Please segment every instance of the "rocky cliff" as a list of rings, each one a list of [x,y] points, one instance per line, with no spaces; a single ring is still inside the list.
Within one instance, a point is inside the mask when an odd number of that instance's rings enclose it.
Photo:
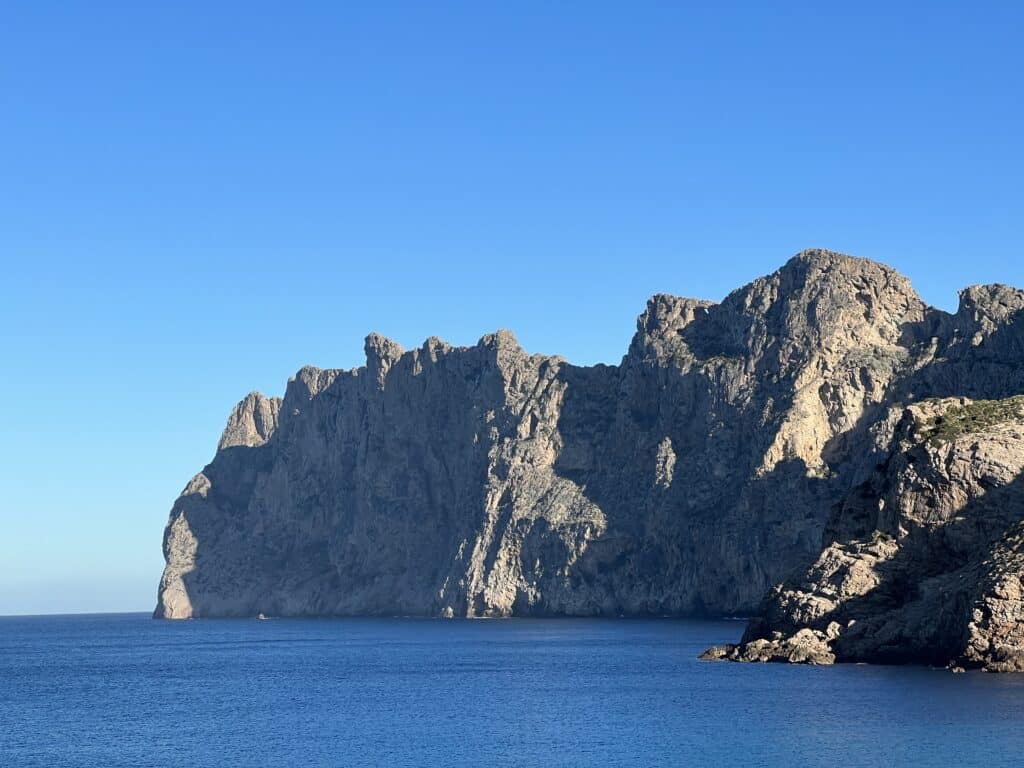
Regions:
[[[156,616],[171,618],[198,616],[396,614],[459,616],[552,615],[732,615],[753,613],[773,584],[818,559],[824,541],[854,536],[851,495],[865,497],[890,467],[907,405],[938,397],[1004,398],[1024,391],[1024,293],[998,286],[967,289],[955,315],[926,307],[905,278],[881,264],[824,251],[809,251],[717,303],[659,295],[649,301],[628,351],[618,366],[575,367],[559,357],[528,355],[506,330],[485,337],[474,347],[455,348],[435,338],[410,351],[376,334],[366,338],[366,367],[348,371],[304,368],[289,383],[283,400],[251,394],[234,409],[214,460],[190,482],[170,513]]]
[[[1024,396],[999,401],[935,400],[908,406],[899,420],[890,453],[871,478],[838,505],[826,530],[827,545],[809,570],[772,589],[758,618],[751,622],[741,645],[709,650],[705,658],[747,661],[788,661],[827,664],[836,661],[899,663],[922,662],[956,668],[978,667],[991,671],[1024,671]]]

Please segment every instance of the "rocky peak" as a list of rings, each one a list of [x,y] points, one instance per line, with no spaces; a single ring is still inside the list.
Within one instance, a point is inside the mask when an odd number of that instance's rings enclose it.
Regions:
[[[831,369],[837,367],[851,350],[883,349],[886,356],[895,355],[908,326],[921,321],[927,308],[907,280],[892,269],[872,261],[823,250],[807,250],[794,257],[779,270],[729,294],[719,305],[709,305],[679,332],[687,348],[698,361],[729,359],[741,361],[750,374],[789,377],[797,376],[811,364]]]
[[[960,303],[958,312],[971,313],[978,317],[983,316],[1000,319],[1005,319],[1024,309],[1024,290],[1001,284],[972,285],[960,292]]]
[[[692,323],[698,313],[706,311],[714,302],[674,296],[667,294],[656,294],[649,299],[645,310],[637,319],[637,331],[651,336],[663,336],[672,331],[677,331]]]
[[[421,348],[422,353],[428,356],[436,358],[438,355],[442,355],[447,353],[453,349],[452,345],[437,336],[431,336],[425,340]]]
[[[480,347],[491,350],[498,351],[502,350],[521,351],[521,347],[516,337],[512,331],[505,329],[500,329],[493,333],[482,336],[478,343]]]
[[[257,447],[266,443],[277,429],[279,412],[282,402],[280,398],[268,398],[256,391],[250,393],[235,406],[230,415],[218,445],[218,450],[238,446]]]
[[[1001,284],[974,285],[961,291],[959,306],[955,318],[956,327],[962,332],[990,333],[999,327],[1014,322],[1024,309],[1024,291]]]
[[[822,248],[807,248],[794,255],[779,271],[781,272],[805,270],[809,271],[826,272],[836,269],[846,272],[878,268],[895,273],[892,268],[872,260]]]
[[[730,306],[748,315],[762,316],[766,332],[783,342],[811,343],[820,342],[827,348],[833,336],[854,344],[873,343],[895,343],[900,337],[902,324],[922,316],[925,306],[908,280],[889,267],[870,260],[822,250],[802,251],[774,274],[753,283],[735,295]]]
[[[667,294],[656,294],[649,299],[645,311],[638,317],[636,335],[633,342],[633,351],[642,354],[645,349],[652,350],[657,358],[663,360],[669,357],[681,347],[680,333],[700,316],[706,314],[708,308],[714,306],[713,302],[675,296]]]
[[[288,381],[284,399],[284,403],[290,408],[301,408],[308,401],[318,396],[321,392],[329,387],[344,372],[338,369],[324,369],[314,366],[304,366]]]
[[[379,386],[383,386],[384,380],[389,370],[404,354],[404,349],[400,344],[380,334],[373,332],[366,337],[364,344],[367,374]]]
[[[952,315],[934,310],[931,335],[936,338],[936,354],[951,360],[961,360],[962,367],[973,368],[978,361],[991,362],[1007,356],[1016,357],[1024,354],[1024,317],[1024,291],[1000,284],[970,286],[959,293],[959,309]],[[989,375],[1015,377],[1013,370],[989,370]],[[975,361],[968,365],[968,357]]]
[[[476,348],[482,352],[486,360],[493,362],[506,378],[520,368],[525,360],[529,357],[520,345],[514,334],[510,330],[502,329],[493,333],[484,335],[478,342]]]

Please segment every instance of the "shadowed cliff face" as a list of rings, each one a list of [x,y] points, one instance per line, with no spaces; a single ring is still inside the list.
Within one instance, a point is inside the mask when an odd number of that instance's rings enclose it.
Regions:
[[[434,338],[410,352],[375,334],[366,339],[367,366],[349,372],[305,368],[290,381],[283,401],[251,394],[233,411],[216,457],[188,486],[173,508],[164,541],[166,562],[156,616],[407,614],[448,616],[710,614],[751,613],[778,579],[816,560],[832,507],[870,479],[889,454],[898,419],[892,415],[907,402],[935,395],[1006,396],[1022,390],[1021,292],[999,287],[969,289],[956,316],[926,308],[905,279],[883,265],[823,251],[802,252],[777,272],[735,292],[719,304],[660,295],[651,299],[620,366],[576,367],[557,357],[531,356],[505,331],[485,337],[474,347],[454,348]]]

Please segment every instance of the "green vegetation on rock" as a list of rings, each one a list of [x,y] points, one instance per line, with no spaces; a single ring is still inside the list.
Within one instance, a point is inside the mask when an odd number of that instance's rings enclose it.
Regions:
[[[1011,420],[1024,418],[1024,394],[1000,400],[986,400],[971,402],[965,405],[951,408],[944,413],[929,420],[925,426],[923,434],[934,445],[950,442],[963,435],[979,433],[991,427]]]

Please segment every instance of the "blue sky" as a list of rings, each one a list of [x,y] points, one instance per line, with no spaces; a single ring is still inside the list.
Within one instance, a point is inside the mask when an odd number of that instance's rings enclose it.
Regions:
[[[83,3],[10,2],[0,9],[0,392],[7,408],[0,434],[0,613],[151,610],[162,565],[161,532],[176,493],[210,458],[230,407],[252,388],[276,395],[302,364],[349,368],[362,363],[362,337],[374,329],[412,347],[433,334],[464,345],[497,328],[510,327],[529,351],[559,353],[578,363],[618,361],[649,294],[663,292],[717,299],[808,246],[827,247],[888,262],[910,276],[926,300],[951,310],[959,287],[984,281],[1024,285],[1022,238],[1024,3],[738,3]]]

